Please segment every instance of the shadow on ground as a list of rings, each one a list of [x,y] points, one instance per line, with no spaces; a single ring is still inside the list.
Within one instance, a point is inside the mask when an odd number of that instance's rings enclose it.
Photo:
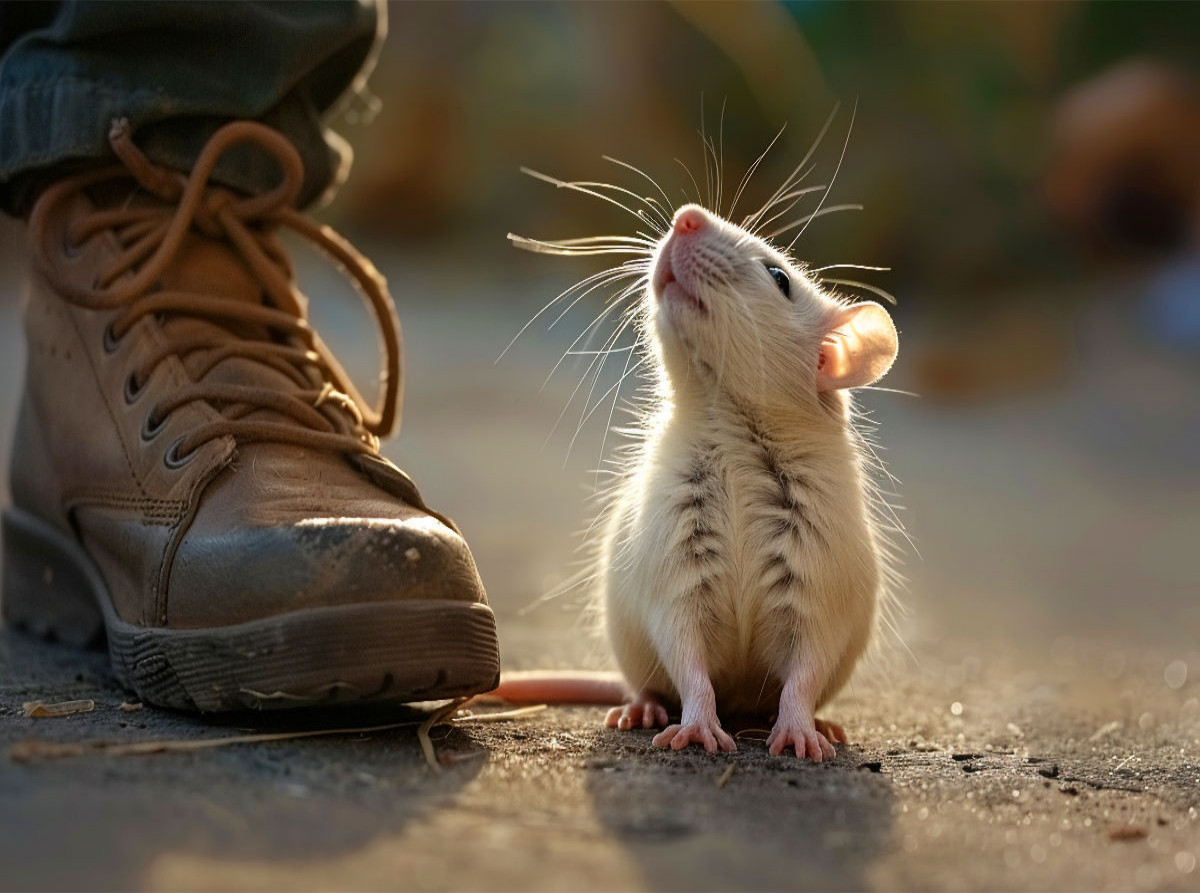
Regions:
[[[215,721],[147,708],[128,713],[119,707],[129,699],[109,674],[106,653],[82,652],[2,629],[0,641],[0,745],[6,753],[0,771],[5,833],[0,838],[3,889],[136,889],[170,883],[206,887],[203,872],[186,877],[185,865],[322,862],[360,851],[382,835],[401,836],[409,823],[422,821],[469,783],[481,765],[477,759],[435,776],[424,761],[413,727],[379,734],[286,741],[197,752],[127,756],[94,755],[16,764],[7,757],[13,744],[33,738],[58,742],[97,740],[128,742],[155,739],[197,740],[249,732],[281,732],[421,721],[425,715],[405,708],[349,708],[296,715],[283,713],[236,714]],[[21,705],[25,700],[93,698],[96,711],[60,719],[23,719]],[[471,743],[456,732],[440,743],[444,752],[455,752]]]
[[[643,888],[659,890],[723,890],[864,889],[872,861],[884,850],[891,833],[893,800],[890,780],[880,773],[880,764],[855,745],[841,747],[835,760],[818,765],[787,755],[771,758],[761,742],[742,741],[736,754],[711,755],[692,749],[683,753],[659,751],[650,745],[651,732],[609,732],[601,735],[589,764],[592,770],[587,786],[600,822],[623,847],[638,870]]]

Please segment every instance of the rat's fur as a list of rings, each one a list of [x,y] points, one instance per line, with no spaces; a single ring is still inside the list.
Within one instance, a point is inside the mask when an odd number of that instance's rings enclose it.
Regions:
[[[616,463],[613,481],[600,495],[601,509],[589,532],[590,558],[580,580],[596,587],[596,610],[635,702],[608,715],[611,726],[666,724],[662,703],[683,704],[683,721],[654,739],[660,745],[734,749],[715,714],[780,715],[768,743],[773,754],[794,743],[798,754],[819,758],[833,754],[826,735],[846,740],[840,728],[812,717],[843,686],[870,640],[877,620],[887,621],[895,579],[887,530],[899,529],[870,472],[886,473],[857,425],[849,389],[882,377],[896,355],[895,329],[878,304],[850,304],[822,287],[828,281],[883,292],[861,283],[819,279],[769,240],[822,214],[855,206],[828,206],[762,237],[761,232],[818,187],[798,189],[807,156],[778,191],[740,226],[692,204],[670,214],[660,202],[614,185],[543,180],[615,203],[656,228],[656,233],[550,242],[511,237],[519,247],[555,254],[632,254],[634,259],[584,280],[545,308],[578,291],[575,301],[599,287],[633,278],[599,319],[633,295],[639,297],[597,356],[601,365],[625,327],[634,326],[643,355],[635,366],[651,369],[651,386]],[[538,691],[543,699],[561,702],[590,687],[587,679]],[[646,207],[638,212],[621,201],[628,196]],[[790,285],[790,296],[776,277],[782,271]]]
[[[665,300],[655,280],[644,292],[641,318],[655,362],[654,392],[641,424],[640,438],[612,492],[594,563],[608,637],[621,669],[634,691],[649,690],[677,703],[680,695],[669,671],[682,626],[699,636],[720,712],[773,713],[782,684],[799,650],[808,654],[823,673],[817,707],[839,691],[869,640],[885,578],[879,531],[870,511],[862,445],[850,424],[848,395],[842,391],[817,392],[815,381],[821,342],[842,306],[770,244],[708,214],[704,244],[685,258],[689,291],[706,305],[703,311],[682,301]],[[784,298],[766,270],[767,263],[785,270],[792,281],[792,302]],[[653,260],[658,267],[672,242],[664,237]]]

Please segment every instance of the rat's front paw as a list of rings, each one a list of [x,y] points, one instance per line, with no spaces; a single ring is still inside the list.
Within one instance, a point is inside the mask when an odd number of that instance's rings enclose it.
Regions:
[[[658,747],[680,750],[695,742],[701,744],[708,753],[715,753],[719,749],[726,752],[736,751],[736,745],[732,737],[723,730],[715,717],[709,720],[684,725],[678,724],[670,726],[653,738],[653,744]]]
[[[649,729],[659,726],[666,726],[668,722],[667,710],[653,696],[643,693],[637,696],[632,702],[622,707],[614,707],[608,712],[605,723],[608,728],[618,728],[624,730],[639,728]]]
[[[796,723],[786,723],[781,719],[774,727],[767,741],[768,750],[771,755],[778,756],[789,746],[794,747],[797,757],[802,758],[806,755],[815,762],[833,758],[836,754],[835,749],[826,736],[812,725]]]

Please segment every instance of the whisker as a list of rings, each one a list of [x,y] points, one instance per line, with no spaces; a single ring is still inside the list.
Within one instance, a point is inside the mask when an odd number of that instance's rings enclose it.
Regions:
[[[636,248],[627,245],[586,247],[588,246],[575,246],[552,242],[546,242],[538,240],[509,233],[508,238],[515,247],[535,253],[563,256],[579,257],[612,254],[640,255],[644,256],[650,253],[645,246]]]
[[[695,203],[702,203],[700,189],[694,176],[685,163],[680,158],[674,158],[675,162],[681,166],[691,181],[696,193]],[[685,190],[681,190],[684,196],[685,203],[692,201],[687,195]]]
[[[860,386],[855,390],[868,390],[888,393],[892,393],[921,399],[923,397],[919,393],[898,389],[875,386]]]
[[[564,459],[564,466],[569,459],[575,443],[591,413],[589,407],[604,366],[614,346],[621,335],[637,316],[637,308],[626,308],[622,321],[614,332],[606,338],[601,350],[591,362],[572,394],[563,412],[573,404],[575,395],[590,376],[592,383],[584,400],[580,420],[570,440]],[[603,398],[595,406],[601,405]]]
[[[602,462],[607,446],[607,438],[612,428],[612,421],[615,409],[619,401],[619,389],[630,376],[635,374],[648,360],[644,357],[631,367],[630,363],[633,357],[632,351],[627,357],[621,373],[616,383],[609,388],[598,400],[583,422],[585,424],[597,410],[606,403],[609,396],[613,397],[601,441],[599,453],[599,461]]]
[[[589,364],[583,375],[573,390],[542,445],[543,451],[553,437],[567,412],[573,404],[576,397],[590,375],[592,370],[601,360],[600,356],[596,356]],[[617,304],[613,303],[601,313],[597,319],[585,329],[585,333],[605,317]],[[559,366],[567,358],[565,353],[543,384],[543,389]],[[564,467],[569,457],[569,450],[564,460]],[[582,338],[584,333],[582,333],[576,342]],[[585,408],[587,404],[585,400]]]
[[[646,205],[659,221],[665,225],[669,223],[662,209],[652,197],[643,196],[629,189],[613,184],[595,181],[575,181],[575,185],[594,188],[610,189],[629,196]]]
[[[633,350],[637,345],[630,345],[625,347],[617,348],[616,347],[605,350],[580,350],[567,352],[572,356],[581,356],[592,355],[602,353],[619,353]]]
[[[791,223],[769,234],[766,238],[772,239],[798,226],[806,226],[811,219],[833,213],[851,210],[861,211],[864,207],[860,204],[841,204],[822,208]],[[794,245],[794,239],[788,250]]]
[[[581,332],[568,348],[569,351],[576,349],[581,341],[610,314],[620,305],[622,301],[648,284],[648,276],[643,276],[616,295],[612,299],[596,318]],[[544,389],[569,354],[564,354],[551,370],[538,392]]]
[[[792,191],[780,197],[777,203],[781,203],[790,199],[795,199],[811,193],[817,191],[823,190],[829,187],[827,184],[821,184]]]
[[[786,129],[786,122],[780,129],[764,150],[749,167],[739,183],[734,195],[729,211],[727,219],[732,219],[737,204],[756,170]]]
[[[864,265],[845,263],[839,263],[837,264],[831,264],[816,268],[810,268],[808,272],[817,273],[830,269],[849,268],[876,271],[891,271],[892,267]]]
[[[752,232],[759,230],[763,227],[762,219],[779,204],[796,193],[786,191],[797,186],[808,178],[818,166],[814,163],[798,175],[792,178],[793,182],[784,184],[788,189],[779,189],[753,217],[753,222],[749,216],[743,221],[743,227]]]
[[[892,294],[881,288],[861,281],[830,278],[821,278],[822,283],[830,283],[854,287],[868,291],[880,297],[890,303],[894,306],[898,304],[897,300]]]
[[[788,213],[797,205],[802,197],[812,192],[828,189],[827,185],[823,184],[793,191],[780,198],[778,204],[790,198],[791,202],[779,211],[755,226],[753,234],[757,233]]]
[[[656,209],[656,220],[661,219],[669,229],[670,222],[673,216],[672,212],[665,206],[658,202],[656,198],[652,196],[642,196],[643,200],[648,205]],[[665,232],[665,228],[661,230],[655,230],[660,237]]]
[[[813,215],[811,215],[789,245],[789,252],[803,234],[809,224],[817,215],[825,201],[828,197],[835,183],[846,154],[856,117],[858,101],[856,97],[851,113],[843,148],[833,174],[830,180],[830,188],[826,192]]]
[[[820,132],[804,157],[784,182],[768,200],[759,211],[747,217],[743,224],[743,228],[748,228],[765,214],[778,201],[780,196],[790,190],[797,183],[795,179],[805,167],[816,151],[840,109],[840,103],[838,103],[827,118]]]
[[[560,188],[568,189],[598,198],[615,206],[625,211],[639,220],[646,220],[645,216],[612,197],[588,188],[577,183],[564,181],[536,171],[526,167],[520,167],[521,172]]]
[[[651,238],[645,235],[633,236],[611,235],[599,235],[595,236],[553,240],[553,244],[569,246],[579,244],[601,243],[608,241],[615,243],[644,244],[652,246],[656,244]]]
[[[631,369],[629,363],[635,352],[631,350],[626,359],[625,366],[619,379],[613,390],[613,400],[609,412],[603,435],[599,454],[602,462],[606,450],[608,433],[612,430],[614,413],[620,397],[619,388],[629,376],[635,373],[648,361],[648,356],[643,356]],[[640,335],[631,347],[635,349],[642,345]]]
[[[705,104],[703,92],[701,94],[700,127],[699,131],[702,141],[702,152],[705,168],[707,207],[712,208],[713,190],[713,179],[710,170],[709,144],[706,131],[705,118]]]
[[[622,279],[636,274],[647,275],[641,272],[642,268],[640,264],[625,270],[623,266],[604,271],[607,275],[595,283],[585,291],[574,297],[568,305],[547,327],[547,331],[554,328],[557,323],[586,296],[599,289],[614,285]]]
[[[717,209],[720,193],[719,174],[718,170],[719,162],[715,145],[711,137],[705,137],[704,144],[707,159],[711,159],[711,174],[708,201],[707,207],[719,214]]]
[[[604,366],[611,351],[606,350],[603,357],[599,361],[588,393],[584,401],[583,413],[567,448],[567,457],[568,459],[578,438],[587,422],[598,408],[604,403],[608,395],[607,390],[593,407],[591,401],[600,377],[603,372]],[[632,322],[634,317],[627,315],[623,321],[606,342],[606,346],[614,345],[619,338]]]
[[[583,376],[573,390],[543,442],[541,449],[543,451],[553,438],[558,428],[567,412],[573,404],[576,396],[586,380],[592,366],[589,365]],[[592,364],[597,361],[593,359]],[[567,463],[564,458],[564,465]]]
[[[544,313],[572,292],[596,280],[602,279],[613,272],[612,267],[598,272],[575,283],[563,291],[544,306],[527,321],[512,339],[497,358],[495,362],[499,363],[524,332]]]
[[[624,277],[635,275],[636,269],[623,270],[623,266],[615,268],[608,268],[578,283],[564,294],[568,294],[586,283],[587,288],[576,295],[551,323],[547,327],[547,332],[584,298],[598,289],[605,288],[618,282]]]
[[[794,200],[781,211],[773,214],[768,218],[767,214],[790,197],[794,198],[799,193],[806,194],[799,190],[794,190],[770,202],[753,225],[747,228],[751,234],[758,235],[772,222],[787,214],[798,203]],[[793,185],[797,185],[805,180],[816,168],[815,164],[806,169]],[[815,189],[827,189],[829,184],[821,184]]]
[[[722,104],[718,130],[718,154],[716,159],[717,163],[717,188],[716,203],[714,209],[718,215],[725,216],[721,210],[721,206],[723,194],[724,161],[723,138],[724,123],[727,104],[727,97],[724,98]]]
[[[593,582],[594,575],[586,575],[577,579],[573,579],[554,589],[539,596],[535,599],[517,610],[517,616],[523,617],[547,603],[561,597],[578,588]]]
[[[584,376],[585,381],[593,367],[595,371],[591,378],[591,384],[583,402],[583,406],[579,420],[569,442],[564,459],[564,466],[570,455],[586,421],[590,416],[591,401],[609,355],[611,348],[624,330],[624,323],[605,340],[603,354],[593,360]]]
[[[665,191],[659,184],[659,183],[642,170],[633,165],[610,156],[604,155],[602,159],[625,168],[639,175],[652,185],[662,196],[666,204],[664,210],[668,207],[672,207],[672,203]]]

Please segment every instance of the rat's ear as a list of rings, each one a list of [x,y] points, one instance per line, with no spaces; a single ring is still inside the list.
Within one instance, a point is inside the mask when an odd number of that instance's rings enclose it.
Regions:
[[[818,362],[816,385],[818,391],[852,388],[870,384],[881,378],[890,368],[897,354],[898,344],[896,329],[887,312],[878,303],[864,302],[840,308],[822,342]]]

